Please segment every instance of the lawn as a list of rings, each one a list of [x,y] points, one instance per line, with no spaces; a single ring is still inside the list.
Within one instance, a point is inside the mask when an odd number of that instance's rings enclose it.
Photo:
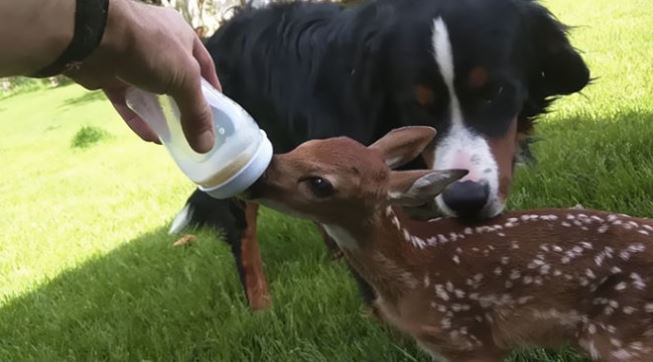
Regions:
[[[275,304],[270,311],[252,314],[246,307],[228,247],[215,236],[202,231],[193,247],[172,247],[175,238],[166,234],[169,223],[193,188],[160,147],[139,141],[117,117],[102,96],[73,86],[23,94],[0,100],[0,167],[0,361],[209,361],[428,361],[413,344],[363,316],[354,285],[341,262],[330,261],[315,230],[309,224],[265,210],[260,224],[261,248]],[[583,94],[562,99],[538,126],[540,140],[535,147],[538,164],[520,169],[518,173],[510,208],[581,205],[653,218],[653,8],[651,0],[627,0],[619,2],[605,0],[545,1],[564,22],[578,26],[572,32],[574,43],[583,53],[597,79]],[[513,361],[580,361],[571,350],[545,351],[515,352]]]

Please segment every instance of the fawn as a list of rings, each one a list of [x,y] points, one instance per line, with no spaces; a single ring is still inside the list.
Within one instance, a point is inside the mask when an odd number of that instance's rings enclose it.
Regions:
[[[391,171],[396,167],[418,156],[434,138],[435,130],[428,127],[408,127],[394,130],[368,148],[346,137],[306,142],[287,154],[275,155],[267,172],[252,188],[247,196],[273,208],[317,221],[337,241],[347,260],[376,291],[375,307],[383,320],[411,336],[429,353],[454,361],[500,361],[515,347],[533,346],[556,347],[567,342],[583,350],[595,361],[653,361],[653,289],[649,288],[653,274],[652,221],[585,209],[547,209],[507,213],[495,219],[474,224],[464,224],[456,219],[412,220],[400,208],[418,205],[432,199],[450,183],[464,177],[467,171],[454,170]]]

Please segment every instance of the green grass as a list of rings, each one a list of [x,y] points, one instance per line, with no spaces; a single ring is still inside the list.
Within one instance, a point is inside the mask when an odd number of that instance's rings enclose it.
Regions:
[[[109,133],[103,129],[98,127],[88,126],[83,126],[73,137],[71,143],[71,147],[76,148],[89,148],[95,144],[107,139],[111,137]]]
[[[246,308],[229,249],[214,236],[202,232],[193,247],[172,248],[173,238],[165,233],[169,222],[192,189],[162,148],[139,141],[127,128],[98,93],[88,93],[73,85],[52,90],[19,95],[0,100],[0,159],[2,163],[0,199],[0,361],[173,361],[428,361],[411,342],[363,317],[355,287],[341,262],[330,262],[315,230],[308,224],[264,210],[260,226],[261,247],[275,305],[270,311],[253,314]],[[541,140],[535,145],[538,166],[525,168],[518,173],[510,205],[514,208],[581,205],[653,217],[653,31],[653,3],[647,0],[613,2],[606,0],[546,1],[562,21],[578,26],[573,33],[574,44],[581,50],[598,80],[583,93],[562,99],[537,127]],[[556,351],[515,352],[513,361],[580,361],[570,350]],[[83,126],[113,135],[83,150],[71,148],[71,141]]]

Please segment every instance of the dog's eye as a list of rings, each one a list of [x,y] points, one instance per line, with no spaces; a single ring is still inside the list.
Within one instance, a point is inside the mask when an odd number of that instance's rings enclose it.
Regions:
[[[481,98],[485,103],[490,104],[492,103],[500,97],[504,92],[504,86],[502,85],[494,85],[488,87],[482,92],[481,97]]]
[[[327,180],[323,178],[319,177],[309,177],[302,181],[306,182],[310,190],[316,197],[321,198],[325,198],[331,196],[335,192],[333,185]]]

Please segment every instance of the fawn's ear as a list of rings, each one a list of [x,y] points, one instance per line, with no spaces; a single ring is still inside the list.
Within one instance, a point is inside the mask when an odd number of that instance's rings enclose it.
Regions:
[[[420,154],[431,142],[436,135],[436,131],[433,127],[419,126],[411,126],[394,129],[371,145],[368,148],[377,150],[381,153],[386,165],[392,169],[399,167],[417,158]]]
[[[393,171],[390,175],[390,185],[388,193],[388,197],[391,203],[403,206],[419,206],[431,201],[449,185],[467,174],[468,170],[453,169],[446,170]]]

